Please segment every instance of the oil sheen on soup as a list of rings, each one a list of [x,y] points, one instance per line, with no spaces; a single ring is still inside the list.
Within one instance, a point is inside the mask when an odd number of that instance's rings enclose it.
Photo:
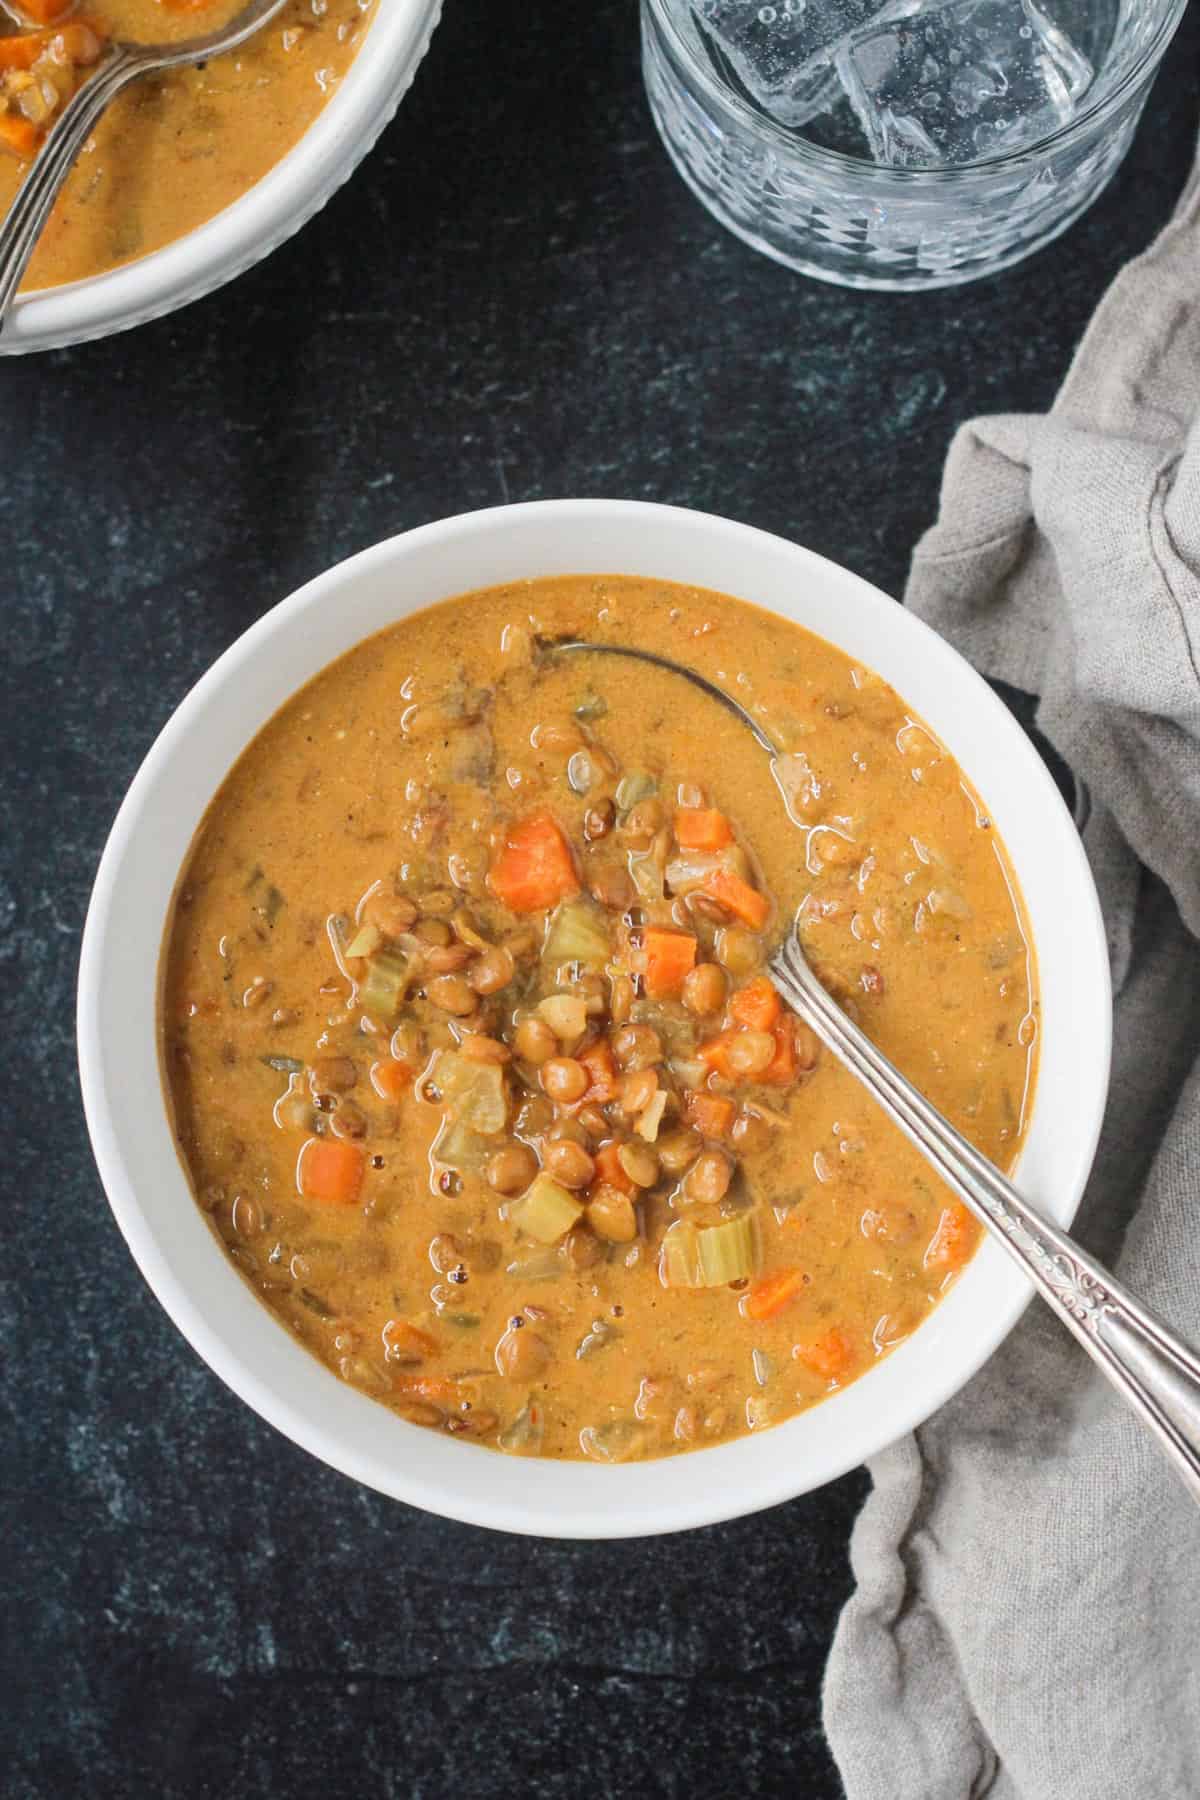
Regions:
[[[877,1043],[992,1161],[1012,1165],[1032,1099],[1037,1011],[1032,955],[1012,874],[984,807],[944,748],[888,685],[823,640],[745,603],[702,589],[591,575],[485,589],[413,615],[353,650],[291,700],[245,751],[210,807],[181,877],[163,965],[163,1055],[181,1149],[197,1198],[232,1260],[284,1326],[336,1374],[412,1422],[512,1453],[617,1461],[675,1453],[771,1426],[855,1380],[917,1328],[976,1247],[977,1226],[854,1081],[779,1002],[763,970],[771,947],[795,919],[818,976]],[[641,647],[689,664],[738,695],[785,750],[778,776],[744,724],[684,679],[641,661],[553,650],[563,635]]]
[[[161,248],[215,216],[259,181],[304,134],[341,82],[374,16],[378,0],[290,0],[281,13],[241,49],[203,64],[141,79],[125,90],[108,109],[77,161],[33,256],[22,288],[33,291],[96,275]],[[221,28],[244,8],[241,0],[55,0],[13,0],[24,22],[0,24],[0,214],[7,211],[38,147],[71,93],[89,77],[111,40],[155,43],[196,36]]]

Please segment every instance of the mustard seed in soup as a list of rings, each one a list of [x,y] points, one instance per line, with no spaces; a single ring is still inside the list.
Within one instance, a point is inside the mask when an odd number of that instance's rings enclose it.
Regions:
[[[770,947],[795,916],[818,975],[877,1042],[990,1159],[1007,1168],[1018,1150],[1032,1089],[1037,998],[1019,899],[998,835],[949,754],[888,686],[823,640],[741,602],[703,590],[623,577],[575,577],[484,589],[411,616],[342,657],[287,704],[249,746],[212,803],[182,874],[165,954],[162,1039],[179,1140],[197,1197],[236,1266],[289,1330],[340,1376],[413,1422],[512,1452],[616,1461],[682,1451],[778,1423],[855,1379],[917,1328],[976,1246],[977,1226],[858,1086],[778,1000],[763,970]],[[751,706],[787,752],[782,792],[748,730],[687,682],[642,662],[553,654],[543,643],[563,633],[640,646],[692,664]]]

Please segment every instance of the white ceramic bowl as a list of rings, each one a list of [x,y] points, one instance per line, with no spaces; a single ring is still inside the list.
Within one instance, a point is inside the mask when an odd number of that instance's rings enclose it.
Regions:
[[[440,15],[441,0],[383,0],[342,83],[305,135],[259,183],[211,220],[164,248],[119,269],[58,288],[39,290],[17,299],[0,340],[0,355],[49,349],[111,335],[188,304],[234,278],[282,244],[326,203],[378,138],[409,87]]]
[[[295,1342],[234,1272],[195,1203],[179,1163],[161,1094],[157,1041],[155,959],[177,874],[208,801],[247,742],[296,689],[360,639],[426,604],[483,585],[571,572],[627,572],[725,589],[800,622],[880,671],[944,739],[984,798],[1009,849],[1027,902],[1040,964],[1043,1025],[1039,1090],[1018,1179],[1026,1193],[1059,1223],[1070,1223],[1091,1164],[1107,1090],[1111,1003],[1105,938],[1094,887],[1072,821],[1041,761],[1003,705],[955,651],[891,600],[839,567],[764,532],[694,512],[618,501],[558,501],[487,510],[415,529],[344,562],[277,606],[227,651],[187,697],[152,747],[119,812],[100,867],[84,934],[79,991],[79,1045],[84,1102],[97,1160],[117,1221],[156,1296],[208,1364],[252,1407],[316,1456],[379,1490],[433,1511],[487,1526],[554,1536],[624,1536],[695,1526],[779,1502],[836,1477],[927,1417],[981,1365],[1022,1313],[1029,1290],[997,1244],[986,1242],[943,1303],[917,1333],[856,1383],[809,1412],[768,1432],[675,1458],[620,1466],[513,1459],[408,1424],[340,1382]]]

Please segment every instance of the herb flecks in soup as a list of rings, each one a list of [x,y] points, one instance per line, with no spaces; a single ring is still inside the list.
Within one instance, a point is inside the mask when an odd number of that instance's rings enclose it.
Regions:
[[[1018,899],[996,834],[950,756],[888,686],[819,638],[726,596],[631,578],[576,578],[485,590],[415,615],[354,650],[297,695],[251,744],[212,804],[182,878],[165,961],[164,1046],[180,1141],[198,1198],[238,1267],[291,1330],[338,1374],[413,1421],[507,1450],[612,1461],[689,1449],[776,1423],[856,1378],[917,1327],[977,1244],[976,1225],[852,1079],[781,1004],[764,972],[769,948],[795,916],[818,975],[897,1063],[994,1162],[1009,1166],[1019,1145],[1031,1082],[1036,999]],[[739,695],[786,748],[781,787],[747,728],[683,680],[640,662],[541,653],[538,639],[564,634],[632,644],[686,661]]]
[[[201,66],[140,79],[115,100],[85,147],[55,207],[26,275],[24,289],[46,288],[101,273],[163,247],[213,217],[259,181],[304,134],[342,79],[374,14],[376,0],[294,0],[243,48]],[[242,0],[99,0],[76,11],[74,0],[22,0],[28,27],[0,32],[0,211],[7,210],[47,129],[111,40],[158,42],[196,36],[223,26],[242,10]]]

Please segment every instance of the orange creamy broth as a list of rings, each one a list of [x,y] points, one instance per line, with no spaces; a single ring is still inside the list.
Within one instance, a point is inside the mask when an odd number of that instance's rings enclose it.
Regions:
[[[1030,950],[1002,845],[952,759],[889,687],[819,638],[725,595],[625,577],[578,577],[483,590],[415,615],[354,649],[291,700],[249,746],[212,803],[182,875],[164,958],[162,1048],[181,1150],[197,1197],[236,1266],[288,1328],[336,1373],[413,1421],[512,1451],[612,1460],[672,1453],[777,1423],[854,1379],[919,1325],[977,1244],[977,1227],[851,1078],[773,999],[761,971],[773,941],[795,915],[817,972],[882,1048],[995,1163],[1010,1167],[1021,1141],[1034,1072],[1037,1005]],[[641,663],[539,655],[535,639],[566,634],[629,643],[689,662],[750,705],[788,752],[795,824],[747,729],[684,681]]]
[[[242,49],[194,67],[136,81],[110,107],[83,151],[52,214],[23,283],[24,290],[51,287],[107,271],[165,246],[213,217],[256,184],[304,134],[340,84],[375,15],[377,0],[292,0],[283,12]],[[241,11],[241,0],[210,0],[207,5],[179,7],[156,0],[102,0],[73,7],[42,28],[46,52],[32,68],[8,68],[18,27],[0,37],[0,210],[8,209],[42,136],[61,103],[90,70],[108,38],[151,42],[195,36],[220,27]]]

